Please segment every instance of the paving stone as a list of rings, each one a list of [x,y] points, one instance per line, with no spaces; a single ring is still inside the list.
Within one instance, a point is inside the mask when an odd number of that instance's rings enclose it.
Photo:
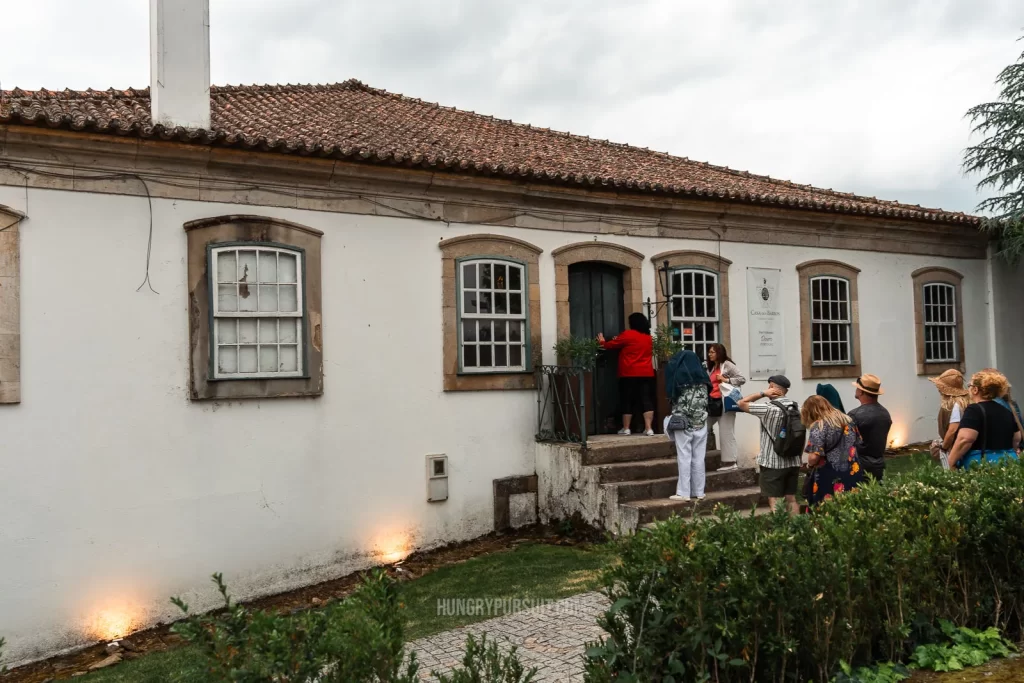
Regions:
[[[429,679],[433,670],[446,673],[461,663],[466,637],[471,634],[478,640],[483,633],[505,652],[515,646],[525,669],[537,667],[536,683],[562,682],[579,683],[583,680],[583,655],[586,644],[597,640],[606,634],[597,624],[597,617],[609,607],[607,599],[599,593],[590,592],[438,634],[409,643],[410,649],[416,652],[423,679]]]

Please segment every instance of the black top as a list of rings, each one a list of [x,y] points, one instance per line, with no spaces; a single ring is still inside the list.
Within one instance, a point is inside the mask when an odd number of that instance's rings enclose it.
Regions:
[[[963,414],[958,431],[967,428],[977,431],[979,436],[967,451],[975,450],[997,451],[1013,449],[1013,434],[1018,431],[1015,421],[1011,412],[997,403],[990,401],[984,401],[969,405]]]
[[[869,467],[884,467],[884,455],[888,442],[888,435],[893,422],[888,411],[877,402],[862,405],[850,411],[849,416],[853,419],[859,430],[863,440],[858,450],[858,456],[861,463]]]

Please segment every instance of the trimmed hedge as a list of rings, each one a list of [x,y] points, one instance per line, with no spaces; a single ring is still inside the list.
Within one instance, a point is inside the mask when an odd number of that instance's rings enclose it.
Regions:
[[[1024,614],[1024,464],[1014,463],[966,472],[947,472],[935,467],[869,484],[826,503],[813,515],[792,516],[780,511],[758,517],[728,511],[710,519],[672,519],[620,542],[621,561],[609,569],[604,580],[613,606],[600,620],[609,637],[587,649],[587,682],[774,681],[830,681],[843,661],[863,666],[875,661],[904,661],[917,644],[936,641],[941,618],[962,626],[998,627],[1010,640],[1021,640]]]

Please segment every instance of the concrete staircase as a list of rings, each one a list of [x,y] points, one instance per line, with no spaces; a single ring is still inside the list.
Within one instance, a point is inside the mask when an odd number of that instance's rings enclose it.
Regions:
[[[585,449],[575,445],[559,444],[538,444],[538,466],[539,504],[542,519],[568,518],[578,511],[587,522],[617,533],[631,533],[643,525],[675,515],[684,516],[710,513],[716,505],[721,504],[743,511],[768,502],[761,499],[754,468],[719,471],[720,455],[719,451],[709,451],[706,456],[707,473],[706,500],[698,502],[671,501],[668,497],[675,492],[677,473],[674,445],[664,436],[598,436],[591,439]]]

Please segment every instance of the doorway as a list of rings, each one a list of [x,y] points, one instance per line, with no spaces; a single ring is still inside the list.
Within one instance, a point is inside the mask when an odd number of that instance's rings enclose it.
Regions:
[[[623,271],[618,267],[596,262],[583,262],[569,266],[569,303],[570,335],[580,338],[595,338],[599,332],[609,339],[621,333],[625,327],[623,288]],[[601,351],[587,391],[587,430],[589,434],[616,433],[621,426],[621,412],[618,404],[617,351]]]

